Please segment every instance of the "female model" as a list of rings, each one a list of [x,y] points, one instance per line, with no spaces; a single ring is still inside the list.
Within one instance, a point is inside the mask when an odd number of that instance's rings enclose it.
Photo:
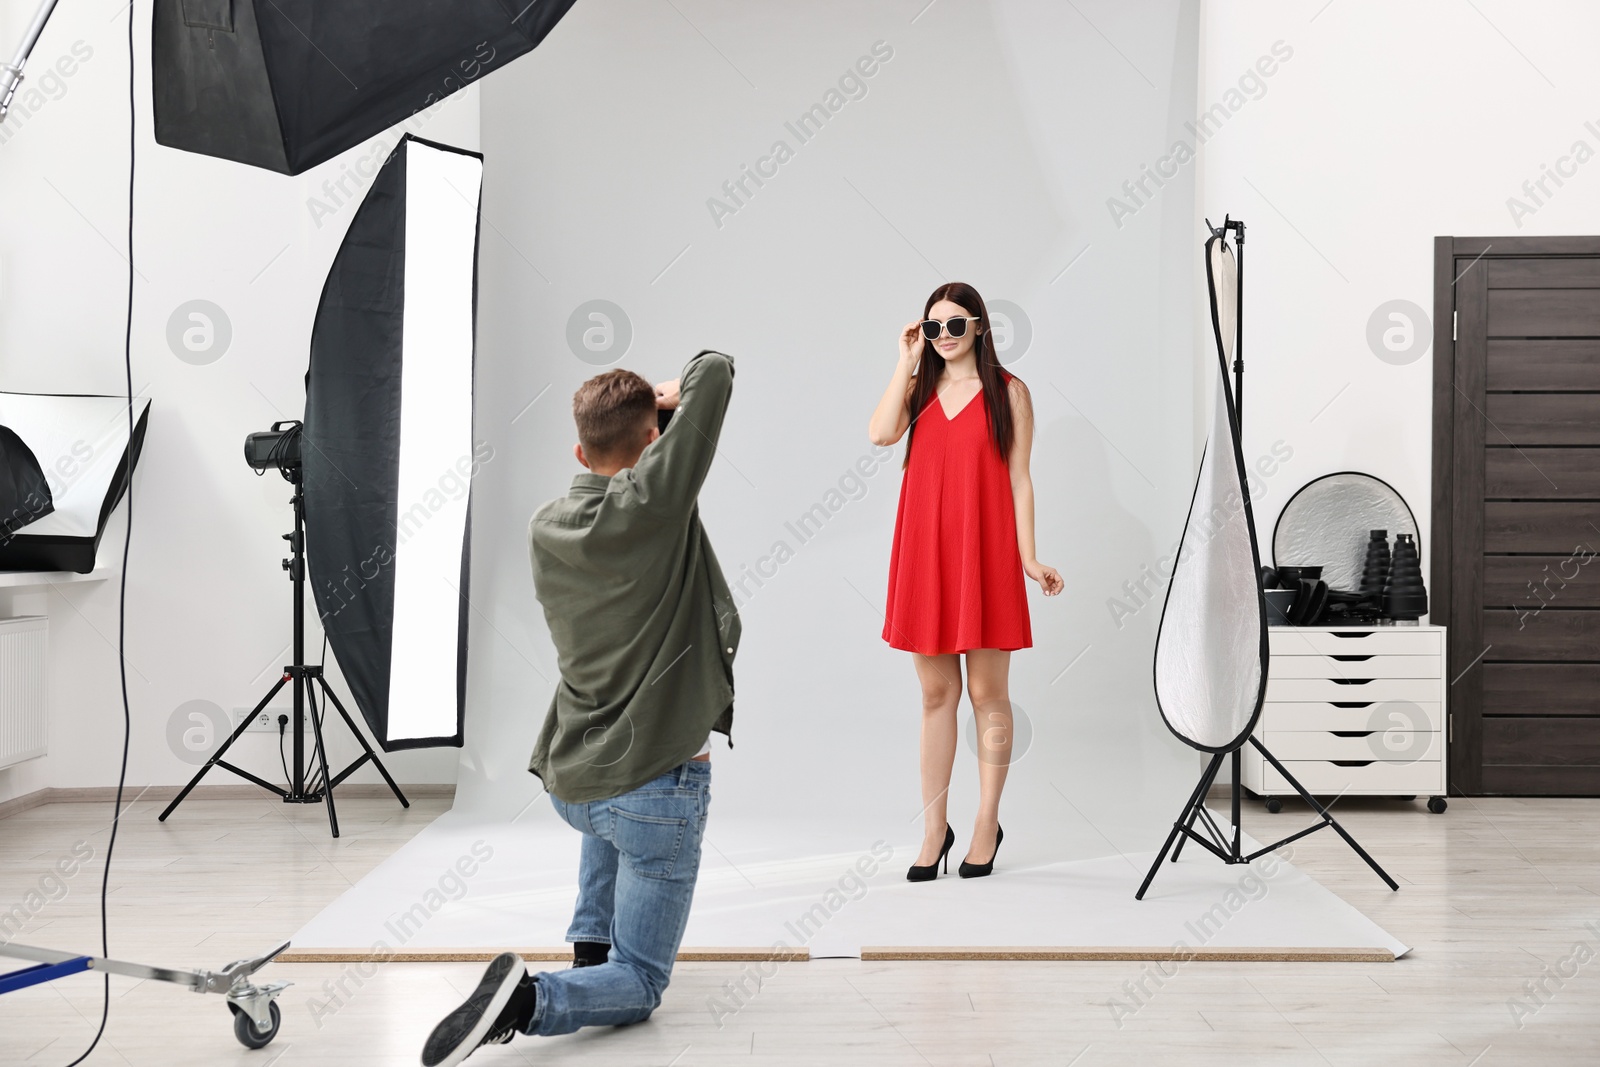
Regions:
[[[978,726],[980,802],[970,846],[958,872],[963,878],[990,874],[1003,835],[997,813],[1011,754],[1012,720],[1008,681],[1010,652],[1033,645],[1023,574],[1054,596],[1064,587],[1059,573],[1035,558],[1033,490],[1029,469],[1033,425],[1030,395],[1025,385],[999,365],[984,301],[969,284],[948,282],[929,295],[922,320],[908,324],[900,336],[897,369],[869,423],[872,443],[889,446],[909,434],[892,551],[883,637],[892,647],[911,651],[922,691],[921,772],[925,837],[908,880],[932,880],[954,843],[946,802],[957,742],[957,708],[961,692],[961,653],[966,655],[968,693]]]

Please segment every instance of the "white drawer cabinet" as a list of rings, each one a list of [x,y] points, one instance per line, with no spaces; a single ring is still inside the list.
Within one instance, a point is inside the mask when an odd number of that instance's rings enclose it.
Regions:
[[[1444,626],[1411,627],[1274,627],[1269,629],[1270,662],[1266,698],[1255,734],[1306,790],[1316,796],[1429,796],[1429,810],[1444,811],[1449,730]],[[1241,779],[1244,787],[1266,798],[1269,810],[1278,810],[1279,798],[1296,795],[1289,783],[1252,745],[1242,749]]]

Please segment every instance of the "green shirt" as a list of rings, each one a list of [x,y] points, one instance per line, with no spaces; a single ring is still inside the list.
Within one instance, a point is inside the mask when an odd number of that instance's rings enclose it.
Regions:
[[[574,476],[568,496],[543,504],[530,521],[529,541],[534,583],[557,653],[560,678],[529,765],[551,794],[568,803],[583,803],[627,793],[694,756],[712,729],[731,736],[733,690],[732,665],[740,635],[740,618],[699,516],[697,497],[712,462],[731,391],[734,362],[724,354],[704,350],[689,360],[680,377],[680,403],[663,433],[646,448],[636,464],[609,477],[586,471]]]

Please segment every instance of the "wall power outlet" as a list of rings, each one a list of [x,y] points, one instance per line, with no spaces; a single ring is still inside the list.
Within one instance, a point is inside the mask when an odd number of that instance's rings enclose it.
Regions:
[[[257,713],[246,732],[258,732],[276,734],[279,728],[277,722],[279,714],[290,715],[290,709],[268,708]],[[235,729],[246,718],[250,716],[252,708],[234,708],[232,714],[233,725]]]

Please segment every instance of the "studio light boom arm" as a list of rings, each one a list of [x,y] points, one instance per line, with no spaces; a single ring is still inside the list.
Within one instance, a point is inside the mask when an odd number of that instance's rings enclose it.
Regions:
[[[23,69],[58,0],[42,0],[12,60],[0,69],[0,123],[4,122],[14,95],[23,78]]]

